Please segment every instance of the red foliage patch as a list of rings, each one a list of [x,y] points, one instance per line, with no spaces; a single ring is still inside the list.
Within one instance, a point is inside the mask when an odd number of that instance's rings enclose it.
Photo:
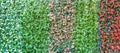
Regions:
[[[100,48],[101,52],[102,53],[120,53],[120,0],[102,0],[100,4],[100,8],[101,12],[99,13],[100,21],[99,20],[100,26],[99,24],[100,28],[100,30],[99,28],[100,32],[99,37],[101,40]]]

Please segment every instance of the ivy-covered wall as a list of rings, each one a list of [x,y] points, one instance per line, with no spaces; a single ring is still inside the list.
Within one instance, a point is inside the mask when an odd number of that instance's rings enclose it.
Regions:
[[[100,5],[99,20],[99,37],[101,41],[99,45],[100,45],[100,49],[101,53],[120,53],[120,0],[111,0],[107,1],[101,0]]]
[[[97,4],[101,1],[97,0],[75,0],[75,17],[73,17],[77,20],[76,21],[74,25],[73,42],[74,40],[75,44],[75,50],[74,48],[75,52],[76,53],[99,53],[98,40],[97,32],[98,24],[97,26],[98,21],[97,23],[98,17],[98,5],[100,4]]]
[[[24,4],[22,4],[22,1],[16,0],[17,1],[10,0],[12,1],[8,0],[0,0],[0,53],[8,53],[9,52],[18,53],[22,52],[22,46],[23,44],[21,40],[22,36],[23,35],[21,29],[22,31],[21,21],[22,23],[21,18],[22,18],[24,9],[23,10]]]
[[[22,48],[23,53],[48,53],[48,48],[49,44],[48,43],[49,29],[49,24],[50,26],[49,21],[49,17],[46,15],[48,15],[48,11],[47,7],[49,2],[48,0],[29,0],[31,1],[27,0],[24,2],[26,2],[25,5],[25,13],[23,14],[23,18],[20,20],[24,21],[22,23],[23,28],[22,30],[23,34],[22,38],[23,36],[23,42],[24,46]]]
[[[50,30],[52,23],[51,25],[50,17],[48,15],[50,12],[48,5],[53,0],[0,0],[0,52],[11,52],[16,53],[14,52],[23,53],[48,53],[49,51],[50,46],[49,41],[49,37],[51,29]],[[74,16],[72,18],[76,19],[75,20],[73,33],[71,34],[70,34],[72,38],[74,43],[74,47],[72,51],[74,51],[71,53],[99,53],[98,38],[97,33],[98,27],[97,23],[98,19],[98,6],[100,1],[98,0],[74,0],[74,11],[75,9]],[[62,5],[64,4],[60,4]],[[63,7],[65,6],[61,6]],[[63,49],[65,49],[64,47]]]

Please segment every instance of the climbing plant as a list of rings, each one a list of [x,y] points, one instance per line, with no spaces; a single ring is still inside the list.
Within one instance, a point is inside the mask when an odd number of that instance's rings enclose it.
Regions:
[[[64,53],[73,52],[72,48],[73,49],[74,48],[74,44],[72,39],[72,35],[70,34],[72,34],[74,29],[73,28],[74,26],[73,25],[75,21],[73,17],[74,15],[74,10],[75,12],[74,7],[74,1],[70,0],[54,0],[48,5],[50,9],[50,15],[49,13],[50,19],[51,26],[50,24],[51,28],[50,27],[51,32],[50,30],[49,41],[50,44],[49,53]]]
[[[100,34],[99,32],[99,37],[101,40],[100,47],[101,53],[119,53],[120,51],[120,1],[118,0],[101,0],[100,6],[99,19],[99,30]]]
[[[23,12],[24,8],[23,10],[24,4],[22,4],[22,1],[16,0],[12,1],[14,0],[0,0],[0,53],[10,53],[8,52],[17,53],[21,53],[22,51],[21,52],[22,46],[21,48],[22,44],[22,40],[21,42],[22,34],[21,29],[22,31],[21,23],[22,21],[21,20]]]

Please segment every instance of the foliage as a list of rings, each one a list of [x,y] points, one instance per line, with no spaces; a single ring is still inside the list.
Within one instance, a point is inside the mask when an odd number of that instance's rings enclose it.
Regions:
[[[73,37],[73,39],[75,43],[75,53],[99,53],[98,46],[97,41],[98,43],[97,28],[98,28],[97,25],[97,20],[98,14],[97,16],[98,6],[98,0],[75,0],[76,7],[75,8],[76,14],[75,12],[75,17],[74,17],[76,20],[75,24],[74,28],[75,26]]]
[[[108,2],[103,0],[102,0],[100,4],[99,20],[99,28],[100,26],[99,31],[99,37],[101,41],[100,46],[101,53],[119,53],[120,51],[120,35],[119,37],[120,33],[120,27],[119,29],[120,25],[120,11],[119,13],[120,9],[119,11],[120,7],[120,1],[116,0],[112,0]]]
[[[15,53],[20,52],[18,53],[22,52],[21,49],[22,43],[21,39],[22,35],[21,30],[22,29],[21,24],[21,18],[23,13],[23,9],[24,5],[21,3],[23,2],[18,0],[14,1],[0,0],[0,52],[3,53],[11,52]]]
[[[51,11],[49,15],[50,17],[51,29],[50,27],[51,30],[49,38],[50,40],[49,39],[50,44],[49,53],[69,53],[73,52],[72,49],[74,48],[74,44],[71,36],[73,35],[71,35],[73,32],[73,25],[74,21],[75,21],[73,17],[74,15],[74,8],[73,10],[74,6],[74,2],[70,0],[55,0],[57,1],[52,1],[49,5],[50,11]]]
[[[48,51],[48,41],[49,27],[49,17],[47,16],[48,12],[47,8],[48,2],[49,1],[43,0],[29,0],[31,1],[27,0],[25,4],[25,10],[26,10],[23,16],[24,16],[22,19],[23,23],[22,21],[23,31],[22,29],[23,35],[23,42],[24,44],[22,48],[23,53],[47,53]]]
[[[0,52],[7,52],[5,51],[14,52],[12,53],[17,52],[13,50],[17,50],[19,53],[22,50],[23,53],[48,53],[48,47],[49,45],[48,40],[50,29],[50,23],[49,19],[50,19],[47,15],[49,14],[48,5],[49,1],[52,1],[50,0],[16,0],[15,1],[14,3],[13,0],[9,0],[9,2],[6,0],[0,0],[0,3],[2,6],[0,5],[0,48]],[[70,35],[72,35],[73,41],[75,46],[74,51],[73,53],[99,53],[98,48],[97,41],[98,43],[97,32],[97,18],[98,4],[98,0],[75,0],[75,16],[73,17],[75,20],[76,21],[74,25],[74,33]],[[3,45],[7,45],[4,48],[3,50]],[[8,5],[11,3],[13,5]],[[6,6],[3,6],[4,4]],[[5,43],[7,44],[4,44]],[[9,47],[10,46],[12,47]]]

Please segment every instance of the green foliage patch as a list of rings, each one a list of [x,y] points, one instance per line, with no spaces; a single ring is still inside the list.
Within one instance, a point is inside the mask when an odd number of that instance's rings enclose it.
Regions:
[[[21,20],[23,12],[24,8],[23,10],[24,5],[21,3],[23,2],[18,0],[14,1],[4,0],[0,0],[0,53],[6,53],[11,52],[16,53],[20,52],[18,53],[22,52],[21,49],[22,43],[21,39],[22,35],[21,28],[22,30],[21,24]]]
[[[98,0],[81,0],[83,1],[79,0],[75,0],[76,6],[75,10],[76,9],[75,17],[74,18],[76,19],[76,23],[74,25],[75,29],[74,30],[73,39],[75,43],[75,49],[76,53],[98,53],[99,52],[98,50],[98,46],[97,43],[98,41],[97,38],[98,40],[97,35],[97,18],[98,14],[97,16],[98,6]]]
[[[49,1],[43,0],[29,0],[31,1],[26,1],[25,6],[26,4],[25,9],[26,11],[25,12],[23,16],[25,17],[22,18],[23,24],[22,22],[23,30],[22,31],[24,35],[23,36],[23,44],[24,42],[23,51],[22,49],[23,53],[47,53],[48,51],[48,41],[49,27],[49,17],[47,16],[48,12],[47,8],[48,2]]]

